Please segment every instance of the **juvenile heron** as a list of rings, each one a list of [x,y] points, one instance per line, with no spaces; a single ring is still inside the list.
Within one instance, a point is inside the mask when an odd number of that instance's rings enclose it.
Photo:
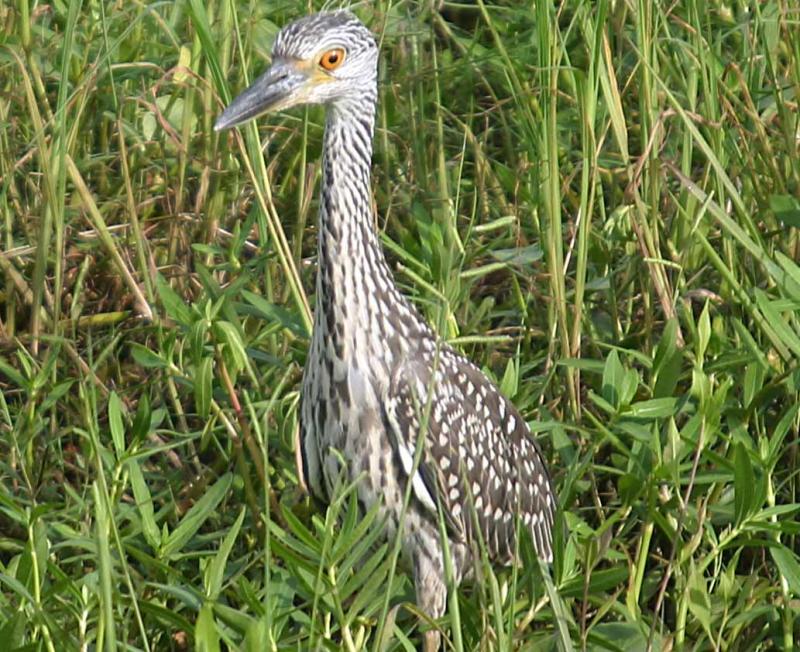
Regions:
[[[274,42],[271,67],[234,101],[216,121],[215,131],[231,127],[263,114],[305,104],[326,105],[318,236],[318,260],[313,334],[303,378],[300,420],[304,474],[314,494],[327,501],[342,474],[352,481],[362,475],[357,487],[359,501],[366,509],[378,501],[391,536],[397,532],[407,483],[413,487],[401,531],[403,556],[412,568],[418,605],[435,619],[444,613],[447,589],[438,520],[439,504],[444,515],[456,586],[470,568],[480,541],[494,562],[505,564],[514,561],[516,527],[528,529],[541,560],[552,560],[552,526],[557,503],[546,466],[527,425],[514,407],[479,369],[438,338],[409,301],[397,290],[373,225],[371,182],[372,141],[377,98],[378,45],[369,30],[347,10],[311,15],[283,27]],[[425,649],[438,648],[439,634],[426,632]],[[421,452],[416,458],[418,436],[422,435]]]

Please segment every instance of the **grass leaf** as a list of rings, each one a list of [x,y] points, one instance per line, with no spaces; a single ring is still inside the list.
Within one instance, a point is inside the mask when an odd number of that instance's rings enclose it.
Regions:
[[[180,553],[185,545],[215,512],[217,507],[229,490],[233,477],[229,472],[219,478],[189,510],[183,517],[176,528],[170,533],[164,541],[159,552],[161,558],[167,559]]]

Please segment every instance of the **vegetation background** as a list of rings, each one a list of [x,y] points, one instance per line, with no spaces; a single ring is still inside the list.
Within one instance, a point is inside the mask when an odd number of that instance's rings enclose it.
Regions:
[[[380,38],[382,55],[374,186],[379,228],[399,283],[444,336],[481,365],[517,404],[547,452],[565,514],[556,563],[542,575],[525,540],[520,569],[478,568],[479,579],[453,595],[444,623],[448,649],[790,649],[800,634],[797,476],[800,370],[800,164],[797,102],[800,95],[800,4],[795,0],[737,1],[392,2],[380,0],[354,8]],[[346,490],[329,509],[309,502],[297,488],[294,448],[299,380],[308,342],[308,294],[314,274],[316,193],[323,113],[317,108],[262,120],[235,133],[214,134],[211,125],[225,103],[265,66],[276,30],[320,5],[289,0],[136,2],[9,0],[0,5],[0,648],[7,650],[415,649],[423,622],[414,612],[411,584],[371,513],[361,520]]]

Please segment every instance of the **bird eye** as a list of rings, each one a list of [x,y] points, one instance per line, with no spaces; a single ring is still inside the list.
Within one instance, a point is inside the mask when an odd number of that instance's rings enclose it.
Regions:
[[[320,57],[319,65],[324,69],[328,71],[332,71],[339,67],[344,60],[345,56],[345,51],[341,48],[334,48],[327,51]]]

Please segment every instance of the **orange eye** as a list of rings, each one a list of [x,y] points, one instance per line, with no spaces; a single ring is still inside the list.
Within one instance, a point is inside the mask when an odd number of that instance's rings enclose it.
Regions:
[[[334,48],[329,50],[322,55],[320,59],[319,64],[322,68],[328,71],[332,71],[339,67],[344,60],[345,56],[345,51],[341,48]]]

